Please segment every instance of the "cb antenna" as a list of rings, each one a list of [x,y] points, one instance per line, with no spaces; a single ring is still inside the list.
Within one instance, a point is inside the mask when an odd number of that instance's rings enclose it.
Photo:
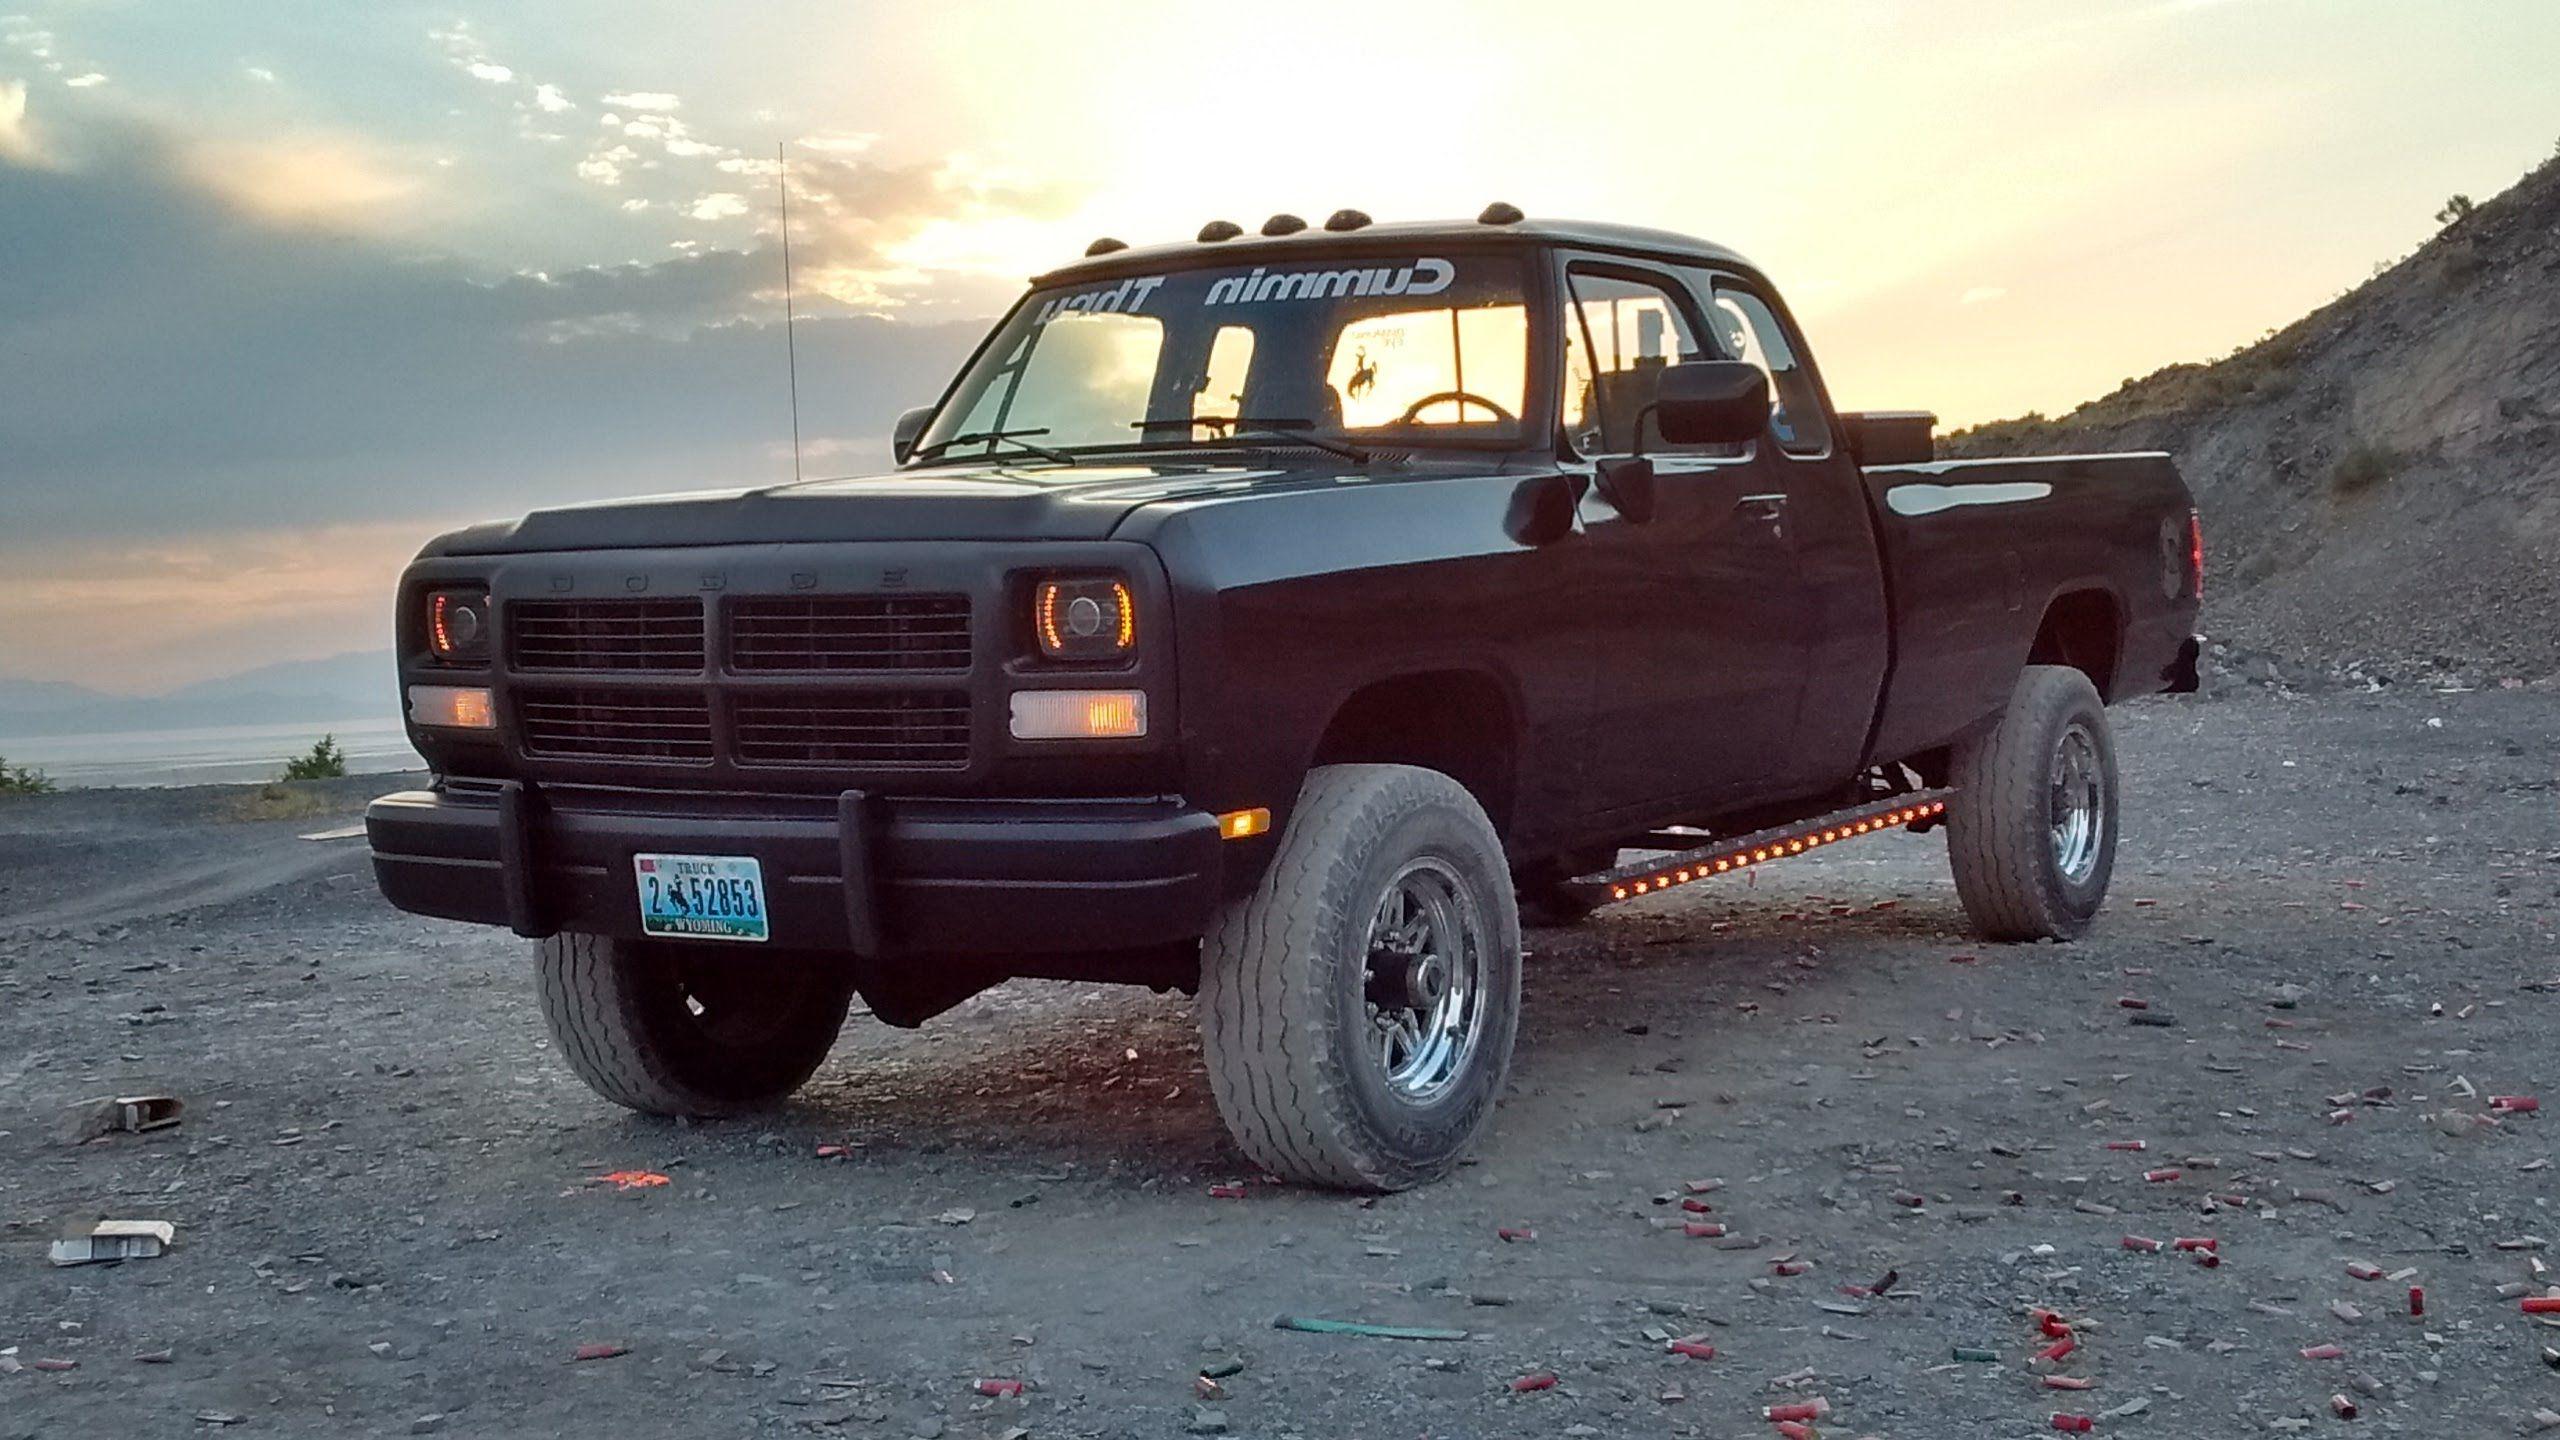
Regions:
[[[786,350],[788,363],[792,444],[793,479],[796,484],[802,477],[800,422],[797,397],[796,340],[788,201],[787,162],[784,144],[777,142],[777,188],[780,205],[782,262],[785,283],[784,296],[786,319]]]

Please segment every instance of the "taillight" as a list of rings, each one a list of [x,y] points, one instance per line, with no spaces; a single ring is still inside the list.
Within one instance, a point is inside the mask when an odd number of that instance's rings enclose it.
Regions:
[[[2188,542],[2191,598],[2200,603],[2203,596],[2204,582],[2204,540],[2199,511],[2191,508],[2188,523]]]

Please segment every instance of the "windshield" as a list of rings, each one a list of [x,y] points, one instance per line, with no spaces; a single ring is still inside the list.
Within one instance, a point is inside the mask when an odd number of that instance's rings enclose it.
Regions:
[[[1038,289],[1016,310],[967,372],[916,448],[922,460],[1006,454],[1287,443],[1292,437],[1330,449],[1519,442],[1530,347],[1521,266],[1513,256],[1464,255],[1313,259],[1296,264],[1185,270]]]

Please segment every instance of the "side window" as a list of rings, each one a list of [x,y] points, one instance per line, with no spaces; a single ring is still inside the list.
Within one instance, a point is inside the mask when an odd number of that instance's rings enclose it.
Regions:
[[[1713,289],[1712,319],[1725,353],[1755,365],[1769,377],[1772,396],[1771,429],[1781,448],[1792,455],[1817,457],[1830,448],[1827,418],[1813,377],[1801,364],[1775,314],[1759,296],[1728,280],[1717,280]]]
[[[1242,398],[1254,351],[1255,331],[1243,325],[1225,325],[1216,330],[1205,366],[1201,389],[1193,396],[1192,417],[1232,419],[1242,414]]]
[[[1576,269],[1570,273],[1562,412],[1568,441],[1582,454],[1625,454],[1637,448],[1640,426],[1642,447],[1649,452],[1720,453],[1725,448],[1665,445],[1649,409],[1659,390],[1661,372],[1671,365],[1701,357],[1702,346],[1686,309],[1670,288],[1656,282]]]
[[[1346,322],[1333,338],[1326,382],[1340,406],[1339,424],[1348,430],[1400,426],[1448,427],[1506,422],[1519,414],[1525,388],[1526,308],[1517,304],[1403,311],[1368,315]]]

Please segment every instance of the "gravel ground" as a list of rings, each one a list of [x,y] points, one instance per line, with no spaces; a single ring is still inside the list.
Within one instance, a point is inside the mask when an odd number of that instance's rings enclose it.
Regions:
[[[764,1122],[693,1127],[630,1118],[588,1095],[547,1052],[519,941],[390,912],[373,894],[357,843],[294,839],[334,820],[244,821],[220,791],[72,795],[0,804],[0,1353],[0,1436],[250,1435],[1393,1436],[1771,1435],[1761,1407],[1825,1398],[1828,1436],[2031,1436],[2057,1411],[2100,1416],[2098,1431],[2182,1437],[2276,1431],[2517,1434],[2560,1400],[2552,1330],[2497,1290],[2532,1278],[2552,1216],[2549,1117],[2485,1119],[2488,1095],[2560,1094],[2559,696],[2543,691],[2149,702],[2118,713],[2129,804],[2113,902],[2090,938],[2070,947],[1985,947],[1967,939],[1937,841],[1892,838],[1610,910],[1579,930],[1535,932],[1516,1082],[1481,1158],[1440,1187],[1374,1201],[1248,1183],[1212,1110],[1184,1000],[1085,987],[1014,985],[913,1033],[858,1019],[814,1085]],[[115,1267],[49,1268],[42,1245],[68,1215],[172,1220],[171,1252]],[[54,1118],[79,1098],[143,1090],[184,1095],[183,1125],[67,1147]],[[1454,1343],[1281,1332],[1280,1313],[1468,1331]],[[2216,1237],[2222,1264],[2123,1248],[2126,1235]],[[2039,1368],[2036,1305],[2068,1316],[2077,1351]],[[1684,1234],[1683,1182],[1717,1180],[1701,1200],[1726,1240]],[[595,1179],[646,1170],[670,1183],[623,1191]],[[1021,1379],[1020,1396],[982,1397],[980,1379]],[[1205,1400],[1194,1376],[1240,1363]],[[1698,1334],[1712,1360],[1665,1353]]]

